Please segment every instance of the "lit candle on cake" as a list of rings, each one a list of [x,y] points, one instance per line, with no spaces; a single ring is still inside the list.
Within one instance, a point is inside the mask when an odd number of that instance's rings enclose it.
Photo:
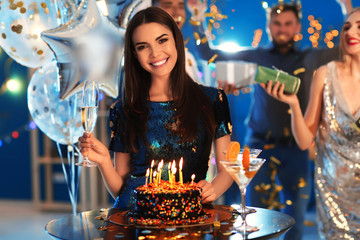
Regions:
[[[147,186],[148,182],[149,172],[149,167],[146,172],[146,181],[145,185]],[[150,176],[150,178],[151,178],[151,177]]]
[[[153,159],[151,163],[150,174],[150,183],[152,183],[153,169],[154,164],[154,160]]]
[[[175,165],[175,162],[173,162],[172,167],[172,173],[173,179],[173,183],[176,183],[176,174],[175,176],[177,169]]]
[[[159,184],[161,181],[161,176],[163,164],[163,160],[162,159],[158,165],[157,171],[158,173],[158,177],[157,178]]]
[[[179,164],[179,180],[181,185],[183,185],[183,176],[182,172],[183,162],[183,157],[181,157]]]
[[[169,162],[168,165],[168,171],[169,183],[173,182],[172,181],[171,170],[171,162]]]
[[[195,174],[192,174],[191,178],[192,180],[191,185],[193,185],[194,184]]]
[[[153,174],[153,180],[155,184],[156,187],[157,185],[157,174],[156,169]]]

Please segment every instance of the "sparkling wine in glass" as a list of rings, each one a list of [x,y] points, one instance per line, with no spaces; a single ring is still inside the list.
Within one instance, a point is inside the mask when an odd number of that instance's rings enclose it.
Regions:
[[[86,81],[83,89],[82,102],[81,115],[82,125],[86,133],[90,133],[94,130],[96,123],[97,117],[97,113],[99,102],[99,86],[97,82],[93,81]],[[90,167],[96,167],[97,165],[93,163],[89,160],[87,156],[85,156],[82,162],[76,163],[77,166]]]
[[[250,166],[247,168],[243,167],[242,158],[239,158],[235,161],[224,160],[220,161],[223,165],[227,171],[233,178],[238,185],[241,195],[241,206],[242,204],[241,211],[242,211],[241,218],[242,220],[240,226],[238,220],[234,225],[234,227],[238,232],[246,234],[259,230],[259,228],[255,226],[251,226],[246,223],[246,215],[247,215],[245,211],[246,207],[245,200],[246,192],[246,188],[257,172],[265,161],[265,159],[257,158],[250,157]]]

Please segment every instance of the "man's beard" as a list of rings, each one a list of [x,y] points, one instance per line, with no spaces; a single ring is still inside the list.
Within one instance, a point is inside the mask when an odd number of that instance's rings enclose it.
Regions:
[[[289,48],[293,47],[294,43],[295,43],[293,39],[293,38],[287,42],[283,42],[279,43],[274,41],[274,43],[273,41],[275,47],[280,49],[283,48]]]

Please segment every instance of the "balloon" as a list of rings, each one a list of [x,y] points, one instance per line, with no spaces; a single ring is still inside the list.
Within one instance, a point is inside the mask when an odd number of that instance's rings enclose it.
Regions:
[[[40,37],[40,33],[44,30],[55,27],[62,23],[62,19],[69,17],[70,14],[75,5],[71,0],[66,0],[66,5],[62,4],[57,4],[60,2],[49,0],[24,0],[16,2],[5,0],[0,2],[0,31],[1,35],[0,40],[0,45],[6,53],[18,63],[27,67],[36,68],[50,62],[54,59],[54,54]]]
[[[60,79],[60,99],[66,99],[82,89],[84,80],[96,81],[100,84],[100,89],[109,96],[115,98],[118,96],[119,91],[121,64],[123,53],[125,29],[114,25],[107,17],[103,16],[96,4],[95,0],[82,0],[77,10],[68,22],[58,28],[47,30],[41,33],[41,37],[50,47],[54,53],[59,67]]]
[[[61,100],[59,97],[59,87],[58,70],[55,60],[38,69],[33,75],[28,86],[27,95],[28,107],[31,115],[37,125],[38,125],[39,129],[51,139],[61,144],[68,145],[77,142],[78,137],[82,135],[84,131],[82,127],[81,118],[81,105],[79,105],[81,98],[81,93],[76,94],[66,100]]]

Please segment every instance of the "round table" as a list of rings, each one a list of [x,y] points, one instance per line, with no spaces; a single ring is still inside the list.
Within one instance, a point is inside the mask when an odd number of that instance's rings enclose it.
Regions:
[[[154,227],[150,227],[135,225],[118,224],[111,220],[114,214],[119,214],[120,210],[111,208],[91,211],[82,212],[75,216],[70,215],[55,219],[49,222],[45,227],[46,232],[55,239],[72,239],[76,240],[89,239],[90,240],[99,239],[191,239],[275,239],[283,234],[293,226],[295,222],[293,218],[286,214],[277,211],[259,208],[254,208],[258,211],[256,213],[248,214],[246,219],[248,224],[258,226],[261,230],[249,234],[246,238],[232,229],[235,219],[235,215],[229,219],[216,221],[209,223],[199,224],[192,226],[178,226],[174,227],[170,226]],[[231,212],[232,207],[223,205],[210,205],[205,208],[210,208],[216,212],[222,212],[227,211]]]

